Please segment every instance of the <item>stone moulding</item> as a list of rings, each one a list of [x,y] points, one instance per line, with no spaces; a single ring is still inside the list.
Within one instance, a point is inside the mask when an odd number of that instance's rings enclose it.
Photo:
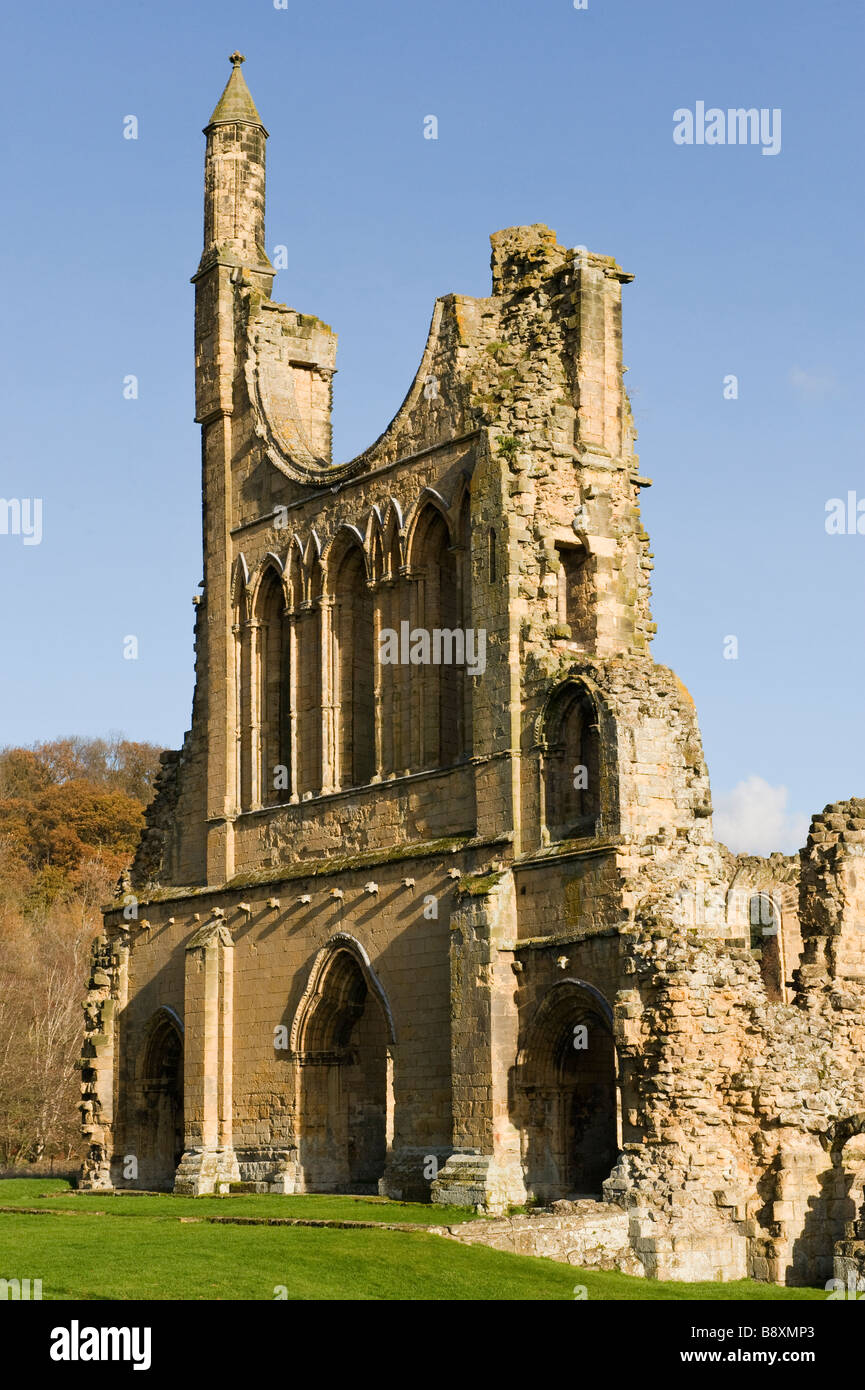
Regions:
[[[420,365],[401,405],[390,423],[374,443],[353,459],[341,465],[333,465],[315,453],[309,445],[291,384],[286,383],[284,365],[262,349],[261,314],[264,309],[287,312],[284,306],[265,301],[255,304],[256,296],[251,295],[248,308],[245,376],[253,411],[255,433],[261,438],[267,458],[281,472],[295,481],[313,486],[332,487],[373,468],[380,454],[404,418],[419,401],[439,342],[445,299],[436,300],[427,340]],[[281,412],[275,406],[277,393],[286,401]]]
[[[323,983],[327,968],[336,953],[341,950],[349,952],[358,962],[369,987],[377,999],[385,1019],[389,1046],[395,1046],[397,1041],[393,1017],[386,994],[371,964],[369,956],[362,943],[349,933],[337,932],[332,935],[317,954],[310,972],[306,987],[297,1008],[290,1032],[290,1046],[292,1054],[302,1056],[301,1043],[307,1021],[321,1001]]]

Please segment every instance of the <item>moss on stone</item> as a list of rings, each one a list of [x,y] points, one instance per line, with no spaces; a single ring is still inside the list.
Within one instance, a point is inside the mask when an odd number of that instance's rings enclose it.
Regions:
[[[484,896],[490,893],[501,881],[505,875],[504,870],[475,875],[466,875],[460,878],[457,884],[457,892],[470,896]]]

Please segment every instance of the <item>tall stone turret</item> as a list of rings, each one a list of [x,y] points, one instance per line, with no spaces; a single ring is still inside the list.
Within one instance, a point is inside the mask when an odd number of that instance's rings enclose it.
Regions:
[[[217,260],[258,270],[272,279],[273,271],[264,248],[265,184],[265,142],[267,135],[241,71],[242,55],[235,53],[231,56],[232,74],[204,132],[206,136],[204,251],[199,272]]]
[[[231,405],[231,387],[234,363],[233,285],[247,280],[268,297],[275,273],[265,253],[265,142],[268,137],[241,71],[242,55],[236,52],[231,55],[232,73],[204,133],[207,138],[205,167],[204,242],[201,260],[193,281],[196,286],[196,419],[205,424],[214,410]]]
[[[207,138],[205,169],[204,245],[195,283],[196,420],[201,424],[204,509],[204,558],[203,639],[199,665],[205,699],[208,734],[205,787],[207,836],[206,871],[208,881],[221,881],[233,871],[232,811],[235,708],[229,556],[232,521],[232,460],[238,448],[238,397],[242,395],[245,338],[236,313],[239,290],[248,289],[268,299],[275,273],[265,253],[265,143],[267,135],[241,71],[242,54],[231,54],[232,74],[204,132]]]

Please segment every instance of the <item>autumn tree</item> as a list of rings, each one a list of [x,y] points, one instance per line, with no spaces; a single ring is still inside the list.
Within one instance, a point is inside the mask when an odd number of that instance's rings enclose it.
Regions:
[[[83,990],[90,942],[100,927],[99,906],[109,900],[119,873],[132,859],[159,764],[159,748],[112,735],[105,739],[63,738],[25,748],[0,749],[0,1165],[7,1167],[51,1157],[70,1160],[78,1148],[76,1061],[81,1051]]]

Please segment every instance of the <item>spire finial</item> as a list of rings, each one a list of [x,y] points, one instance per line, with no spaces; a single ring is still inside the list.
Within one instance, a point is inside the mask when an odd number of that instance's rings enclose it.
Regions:
[[[230,56],[232,70],[223,93],[206,129],[215,124],[232,124],[241,123],[257,125],[264,129],[243,75],[241,66],[245,61],[245,56],[236,49]]]

